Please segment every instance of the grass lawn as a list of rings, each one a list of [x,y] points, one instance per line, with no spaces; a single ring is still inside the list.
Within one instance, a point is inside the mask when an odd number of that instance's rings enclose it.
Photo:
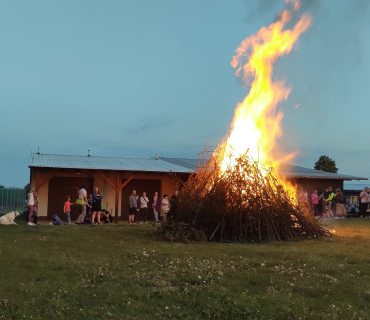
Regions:
[[[198,244],[175,244],[156,241],[153,235],[155,225],[45,226],[28,227],[23,219],[18,219],[19,226],[0,226],[0,319],[287,319],[370,319],[370,219],[353,219],[333,220],[325,222],[336,231],[335,236],[319,239],[263,244],[220,243]]]

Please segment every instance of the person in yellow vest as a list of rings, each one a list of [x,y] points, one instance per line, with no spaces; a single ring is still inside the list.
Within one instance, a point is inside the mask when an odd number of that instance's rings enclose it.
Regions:
[[[329,217],[333,218],[334,217],[331,207],[332,207],[332,203],[334,198],[334,194],[332,190],[332,187],[329,187],[327,198],[325,200],[326,204],[328,209]]]

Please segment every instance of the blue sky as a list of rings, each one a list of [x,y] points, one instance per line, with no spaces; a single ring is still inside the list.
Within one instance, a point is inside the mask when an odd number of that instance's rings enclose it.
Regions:
[[[207,144],[216,145],[228,132],[236,104],[248,93],[248,88],[243,88],[235,77],[230,62],[235,50],[243,39],[258,31],[260,27],[270,24],[285,5],[284,1],[276,0],[221,1],[217,0],[187,1],[162,0],[158,1],[3,1],[0,4],[0,104],[1,111],[0,170],[0,184],[7,186],[24,186],[29,180],[28,162],[30,155],[28,144],[34,153],[40,145],[42,153],[71,154],[85,155],[90,148],[94,156],[152,157],[157,153],[169,157],[195,157]],[[368,138],[370,77],[370,9],[368,0],[340,1],[327,1],[305,0],[299,13],[310,12],[314,19],[313,26],[302,36],[292,52],[279,60],[275,67],[275,78],[283,78],[293,88],[288,100],[278,106],[285,114],[282,124],[285,135],[279,141],[289,150],[299,149],[302,153],[294,160],[295,164],[312,168],[319,156],[325,154],[335,159],[341,173],[370,177]]]

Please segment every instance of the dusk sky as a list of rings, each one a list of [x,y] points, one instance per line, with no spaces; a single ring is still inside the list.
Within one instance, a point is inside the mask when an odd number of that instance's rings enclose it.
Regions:
[[[228,134],[236,105],[248,94],[248,89],[242,86],[230,64],[234,52],[242,40],[273,22],[276,16],[286,5],[283,0],[228,0],[179,1],[170,0],[100,1],[28,1],[3,0],[0,4],[0,79],[1,134],[0,185],[22,187],[30,181],[28,165],[31,152],[37,152],[38,146],[44,154],[87,155],[88,148],[94,156],[153,157],[156,153],[165,157],[179,157],[194,158],[202,151],[208,141],[212,147]],[[312,27],[302,35],[292,51],[278,60],[275,66],[274,79],[286,79],[286,84],[292,88],[289,98],[277,107],[285,113],[282,123],[284,134],[279,142],[289,151],[299,149],[301,154],[290,163],[311,168],[320,155],[327,155],[336,161],[340,173],[365,177],[370,177],[369,123],[370,119],[370,1],[306,0],[296,14],[311,13],[314,19]]]

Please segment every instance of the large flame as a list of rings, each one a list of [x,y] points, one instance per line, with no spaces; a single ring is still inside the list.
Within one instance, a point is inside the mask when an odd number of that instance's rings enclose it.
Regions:
[[[279,20],[267,27],[263,27],[255,34],[245,39],[237,49],[231,63],[237,77],[241,78],[246,85],[250,85],[250,80],[252,80],[249,94],[244,98],[243,102],[238,104],[235,112],[230,134],[223,146],[223,159],[221,163],[221,169],[225,169],[232,161],[230,155],[238,156],[245,154],[247,150],[253,159],[269,166],[275,166],[295,156],[297,152],[286,154],[277,151],[277,140],[282,134],[280,122],[284,116],[281,111],[276,112],[276,106],[282,99],[287,99],[291,89],[284,86],[284,80],[272,81],[273,65],[279,57],[290,52],[300,35],[310,27],[312,19],[309,14],[303,14],[295,25],[290,29],[283,30],[287,23],[291,20],[293,12],[300,8],[300,0],[284,0],[293,6],[292,10],[285,10],[279,14]],[[278,157],[273,156],[278,153]]]

